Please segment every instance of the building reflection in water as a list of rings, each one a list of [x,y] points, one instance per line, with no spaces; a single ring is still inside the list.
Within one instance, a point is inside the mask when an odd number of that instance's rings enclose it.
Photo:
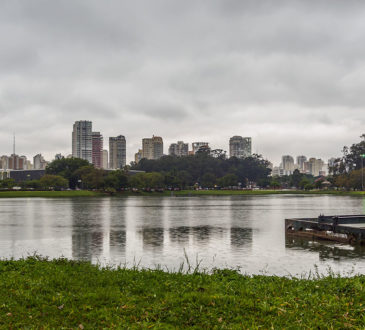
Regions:
[[[352,246],[347,244],[341,244],[334,242],[301,238],[286,235],[285,240],[285,244],[286,248],[290,249],[301,250],[318,253],[320,260],[333,260],[352,259],[363,258],[365,251],[365,247],[360,245],[356,245]]]
[[[109,244],[109,248],[110,256],[114,258],[116,257],[120,258],[125,257],[127,240],[126,227],[126,213],[125,200],[116,200],[117,205],[113,208],[109,206],[109,211],[112,212],[110,215]]]
[[[156,250],[161,250],[163,246],[164,242],[164,229],[160,227],[155,228],[151,227],[145,227],[141,229],[141,230],[143,245],[143,249],[145,250],[149,250],[151,249],[155,251]]]
[[[190,228],[191,227],[184,226],[180,226],[178,227],[173,227],[169,229],[169,237],[171,242],[179,244],[185,244],[189,242]]]
[[[251,228],[231,227],[230,232],[231,246],[236,248],[240,248],[252,243],[253,232],[252,228]]]
[[[208,241],[209,241],[212,231],[213,227],[206,225],[204,226],[197,226],[192,228],[192,233],[195,241],[196,240],[198,242],[204,243]]]
[[[104,220],[102,212],[103,209],[102,204],[102,199],[95,199],[91,201],[82,201],[75,198],[72,202],[72,256],[74,259],[85,260],[91,260],[95,257],[99,257],[103,251],[103,228],[102,223]]]
[[[110,230],[109,236],[110,252],[111,255],[114,256],[119,255],[117,256],[124,255],[125,255],[126,243],[126,231],[124,230]]]

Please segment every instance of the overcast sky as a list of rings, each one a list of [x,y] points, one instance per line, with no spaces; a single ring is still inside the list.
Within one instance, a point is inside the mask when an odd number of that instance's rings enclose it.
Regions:
[[[315,156],[325,159],[340,155],[342,147],[360,141],[359,137],[365,130],[365,1],[346,0],[309,1],[179,0],[90,1],[10,0],[0,3],[0,154],[10,154],[12,150],[12,133],[16,132],[17,152],[32,158],[36,153],[42,153],[50,161],[56,153],[71,154],[71,133],[74,120],[92,120],[94,131],[102,131],[106,149],[109,136],[125,135],[127,140],[127,162],[132,161],[143,137],[163,136],[165,153],[170,143],[182,140],[186,142],[209,141],[212,147],[228,150],[228,140],[232,135],[252,136],[253,150],[278,165],[282,154]]]

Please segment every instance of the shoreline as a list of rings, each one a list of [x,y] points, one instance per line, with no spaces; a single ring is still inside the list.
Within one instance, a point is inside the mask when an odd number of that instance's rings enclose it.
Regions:
[[[87,262],[62,259],[47,260],[41,257],[34,256],[26,259],[14,260],[0,260],[0,324],[7,328],[98,328],[140,327],[177,328],[260,328],[346,328],[350,327],[361,328],[365,325],[363,314],[365,309],[363,305],[365,276],[361,275],[349,278],[330,274],[326,276],[315,274],[309,279],[302,279],[260,275],[252,276],[242,275],[233,270],[215,270],[211,275],[198,270],[188,274],[183,272],[170,273],[159,270],[116,268],[102,268]]]
[[[114,193],[113,195],[104,192],[83,190],[76,191],[0,191],[0,198],[28,198],[32,197],[45,198],[60,198],[65,197],[65,198],[88,197],[110,197],[147,196],[156,197],[161,196],[182,197],[205,196],[247,196],[270,195],[325,195],[346,196],[365,197],[365,191],[347,191],[325,190],[326,191],[318,190],[309,191],[297,190],[192,190],[170,191],[166,190],[162,192],[142,192],[144,191],[136,192],[126,191]]]

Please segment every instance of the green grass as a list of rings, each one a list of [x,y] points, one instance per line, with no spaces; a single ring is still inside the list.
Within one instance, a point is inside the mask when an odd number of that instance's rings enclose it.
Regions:
[[[55,198],[64,197],[86,197],[99,196],[103,196],[104,194],[97,192],[84,190],[80,191],[0,191],[0,198],[18,198],[23,197],[21,198],[28,197],[51,197]]]
[[[351,196],[365,196],[365,192],[357,191],[337,191],[315,190],[311,191],[295,190],[190,190],[174,191],[172,192],[167,190],[163,192],[134,192],[128,191],[117,193],[113,196],[189,196],[223,196],[246,195],[271,195],[282,194],[286,195],[291,194],[332,195]],[[56,198],[63,197],[94,197],[107,196],[109,195],[101,192],[83,190],[78,191],[0,191],[0,198],[35,197],[52,197]]]
[[[35,257],[22,260],[0,261],[0,328],[7,328],[130,328],[181,328],[192,327],[197,329],[216,328],[291,328],[363,328],[365,324],[365,276],[358,276],[351,278],[343,278],[332,276],[309,280],[267,276],[243,276],[229,270],[217,271],[211,275],[200,273],[187,274],[148,270],[108,269],[98,267],[86,262],[68,261],[64,259],[49,261]]]
[[[222,196],[245,195],[275,195],[279,194],[284,195],[298,194],[315,195],[329,195],[352,196],[365,196],[365,192],[359,191],[346,191],[324,190],[314,190],[310,191],[298,190],[182,190],[180,191],[175,191],[153,192],[155,193],[147,192],[123,192],[116,194],[119,195],[142,196],[203,196]]]

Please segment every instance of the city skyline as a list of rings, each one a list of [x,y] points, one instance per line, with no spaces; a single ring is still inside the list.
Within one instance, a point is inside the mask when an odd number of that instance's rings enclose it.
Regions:
[[[52,158],[55,151],[65,154],[71,149],[70,140],[62,138],[69,134],[69,123],[84,117],[98,124],[98,129],[106,137],[124,133],[128,140],[127,162],[134,160],[134,154],[140,147],[140,137],[156,135],[163,136],[166,146],[181,139],[188,141],[208,141],[217,148],[228,150],[226,141],[233,135],[251,136],[254,140],[253,152],[257,152],[277,164],[282,154],[295,154],[297,149],[304,154],[326,159],[340,155],[343,146],[355,143],[365,127],[364,98],[361,87],[365,77],[363,51],[365,4],[357,1],[331,1],[331,6],[324,6],[322,2],[311,3],[296,0],[273,2],[264,0],[259,6],[250,1],[230,0],[224,3],[213,1],[204,3],[171,1],[167,7],[163,1],[131,3],[109,1],[107,5],[96,2],[46,2],[36,0],[31,2],[18,1],[2,4],[0,14],[2,48],[0,74],[1,110],[0,138],[3,143],[2,154],[11,154],[11,133],[17,133],[18,154],[35,155],[41,151],[46,159]]]
[[[153,135],[152,138],[142,138],[142,149],[139,147],[132,160],[128,162],[126,156],[128,149],[125,138],[122,134],[116,137],[109,137],[109,148],[103,147],[103,133],[92,131],[92,121],[88,120],[80,120],[73,123],[71,153],[66,152],[65,154],[57,153],[46,161],[41,153],[35,155],[42,157],[42,162],[46,163],[50,160],[58,159],[61,157],[73,157],[85,159],[98,168],[117,168],[115,164],[120,163],[122,167],[132,162],[136,162],[136,156],[140,152],[140,158],[155,159],[169,155],[185,156],[194,154],[203,146],[211,150],[217,149],[208,142],[189,142],[185,143],[181,141],[171,143],[165,151],[163,144],[163,138],[158,136]],[[253,154],[252,149],[252,138],[234,135],[228,140],[228,151],[223,149],[227,158],[234,156],[240,158]],[[269,161],[274,167],[286,169],[284,162],[285,157],[291,158],[292,163],[298,164],[306,162],[308,156],[300,155],[296,150],[296,163],[290,154],[280,156],[282,161],[276,163],[271,160],[264,157],[263,158]],[[118,147],[118,157],[116,149],[111,153],[111,145],[120,140],[123,143]],[[184,145],[185,152],[180,155],[176,153],[178,144]],[[15,149],[15,136],[13,133],[13,152]],[[80,148],[78,140],[83,141],[84,146]],[[158,142],[158,152],[154,151],[156,142]],[[25,155],[20,155],[16,153],[16,157],[28,157]],[[333,161],[334,157],[329,157],[327,161]],[[174,145],[175,152],[170,151]],[[309,159],[316,159],[316,157],[310,156]],[[3,156],[8,157],[3,152]],[[15,154],[11,153],[9,157]],[[107,159],[103,159],[106,155]],[[111,166],[104,166],[107,164]]]

